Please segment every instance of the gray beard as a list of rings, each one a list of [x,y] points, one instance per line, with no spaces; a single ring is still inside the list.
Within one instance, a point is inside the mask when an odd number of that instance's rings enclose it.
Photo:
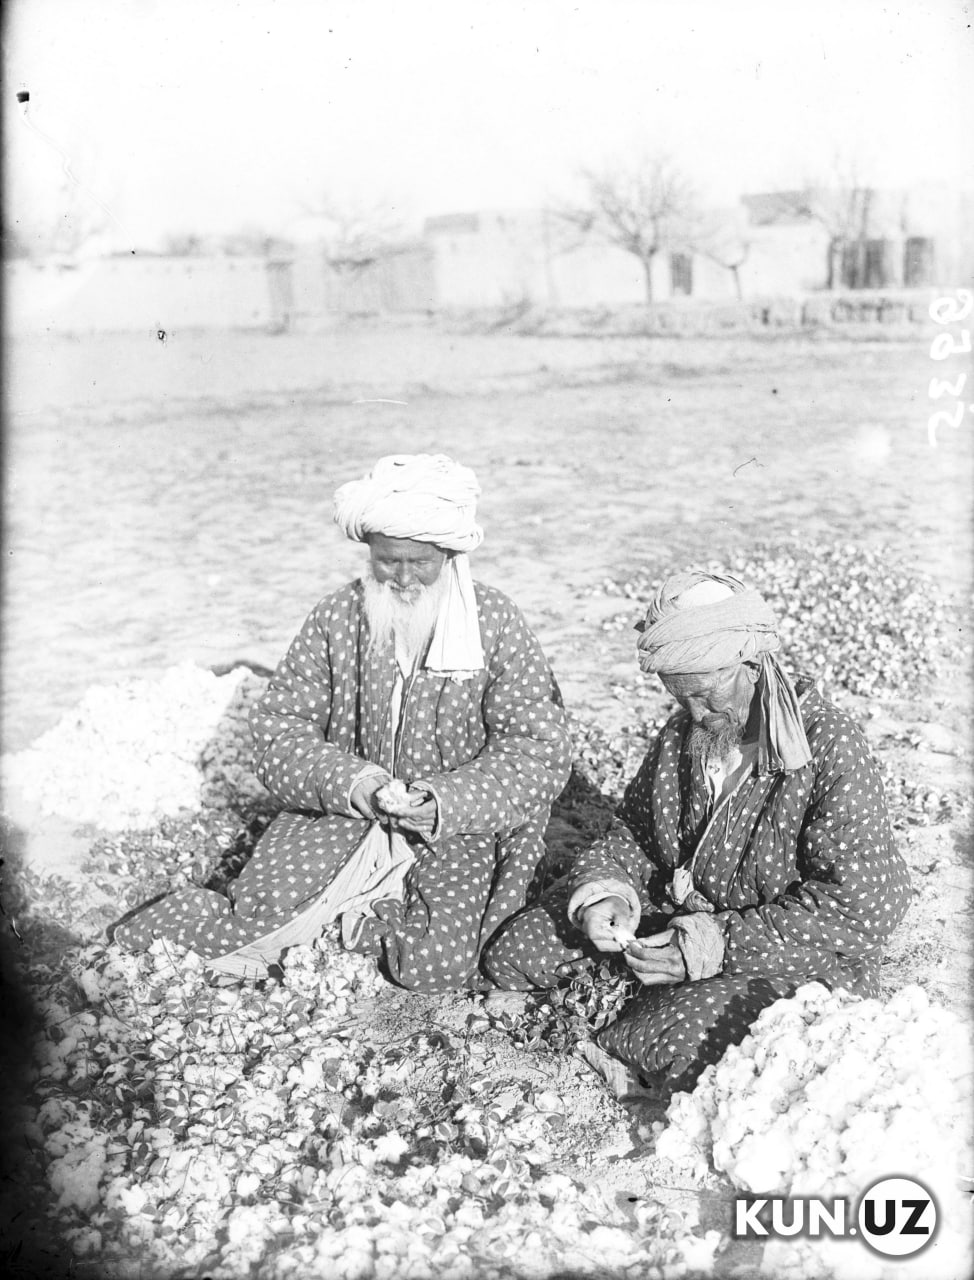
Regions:
[[[363,579],[364,591],[364,609],[369,628],[368,653],[394,645],[411,666],[423,655],[431,638],[446,590],[446,578],[443,572],[433,585],[413,587],[403,595],[387,584],[377,582],[369,568]]]
[[[744,726],[729,722],[718,728],[709,728],[702,725],[693,725],[689,738],[689,748],[693,762],[703,768],[708,762],[717,761],[722,762],[726,761],[732,750],[740,746],[743,739]]]

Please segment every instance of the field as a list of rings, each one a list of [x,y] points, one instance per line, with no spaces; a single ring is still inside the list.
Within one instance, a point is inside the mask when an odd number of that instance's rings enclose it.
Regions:
[[[275,662],[313,601],[357,571],[362,553],[329,523],[332,490],[386,451],[448,451],[475,469],[483,487],[482,517],[487,533],[474,570],[519,601],[547,647],[572,707],[602,710],[608,681],[632,672],[629,636],[603,637],[592,593],[606,579],[723,556],[759,540],[890,545],[907,564],[933,573],[948,592],[965,592],[970,582],[971,430],[944,433],[936,451],[927,442],[930,379],[929,334],[906,344],[801,340],[562,340],[363,327],[349,331],[273,337],[249,334],[172,334],[164,344],[151,335],[11,343],[8,352],[5,747],[19,748],[70,708],[89,684],[155,673],[184,658],[210,663],[250,654]]]
[[[956,375],[929,359],[930,331],[890,341],[804,336],[729,339],[545,338],[422,323],[397,327],[362,320],[339,330],[284,335],[183,333],[10,340],[7,352],[7,393],[3,748],[18,752],[73,709],[89,687],[158,676],[176,664],[224,665],[241,659],[273,667],[313,602],[358,572],[363,550],[341,538],[330,522],[332,491],[386,452],[447,452],[476,470],[487,539],[475,555],[474,574],[514,597],[541,638],[573,715],[608,751],[594,777],[611,796],[635,766],[647,729],[668,706],[657,686],[637,673],[631,627],[652,584],[669,570],[709,562],[800,567],[787,593],[796,647],[833,679],[837,699],[863,722],[887,776],[898,839],[915,875],[915,905],[889,953],[886,988],[918,982],[935,1002],[963,1012],[970,979],[970,630],[972,419],[928,445],[929,378]],[[41,817],[8,825],[8,857],[27,877],[16,901],[36,937],[29,965],[49,983],[111,917],[104,890],[85,889],[84,861],[98,833]],[[511,1079],[539,1069],[573,1094],[575,1114],[588,1116],[573,1147],[559,1147],[559,1167],[582,1180],[646,1179],[631,1161],[621,1179],[618,1151],[647,1140],[647,1125],[608,1098],[581,1067],[538,1058],[525,1068],[501,1025],[486,1042]],[[405,1001],[389,992],[369,997],[375,1025],[448,1038],[463,1024],[458,1002]],[[857,586],[876,606],[851,627],[846,589],[858,563]],[[567,812],[553,822],[551,841],[562,850],[580,837]],[[144,868],[130,868],[118,881],[116,903],[145,881]],[[188,1255],[183,1267],[159,1275],[199,1275]]]

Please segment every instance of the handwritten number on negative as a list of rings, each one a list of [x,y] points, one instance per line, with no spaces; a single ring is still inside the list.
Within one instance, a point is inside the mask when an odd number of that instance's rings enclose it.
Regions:
[[[974,309],[974,295],[969,289],[957,289],[958,298],[942,297],[938,298],[929,305],[929,313],[934,322],[943,325],[957,323],[967,318]]]
[[[935,360],[943,360],[954,354],[966,353],[972,351],[970,330],[966,329],[960,331],[959,342],[953,334],[946,332],[936,335],[931,343],[930,352],[931,358]]]
[[[931,446],[936,448],[938,427],[944,423],[956,429],[962,424],[966,406],[959,400],[966,383],[966,373],[960,373],[953,384],[948,380],[935,377],[930,380],[928,391],[930,399],[938,399],[948,394],[957,398],[952,413],[943,408],[931,414],[928,420],[928,438]],[[956,298],[945,296],[936,299],[929,305],[929,314],[934,322],[941,325],[954,324],[966,319],[974,310],[974,293],[967,289],[956,289]],[[930,357],[941,362],[953,355],[972,352],[971,329],[962,329],[958,337],[948,332],[940,332],[931,340]]]
[[[930,415],[928,422],[928,438],[931,445],[936,446],[936,432],[938,425],[938,420],[942,419],[953,428],[959,428],[964,417],[965,405],[961,402],[957,402],[953,415],[944,410],[940,410]]]
[[[948,394],[959,399],[966,383],[967,373],[960,373],[954,385],[944,379],[932,378],[929,385],[929,398],[936,399]]]

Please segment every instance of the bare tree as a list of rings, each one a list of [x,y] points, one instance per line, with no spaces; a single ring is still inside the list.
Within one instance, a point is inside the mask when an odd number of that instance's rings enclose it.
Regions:
[[[752,244],[743,211],[736,209],[727,211],[702,214],[697,218],[692,235],[692,246],[695,251],[730,272],[734,282],[736,297],[740,300],[744,297],[740,270],[748,258]]]
[[[592,237],[622,249],[637,258],[643,269],[647,303],[653,301],[653,260],[665,248],[686,250],[692,247],[692,227],[696,216],[697,198],[691,182],[670,157],[663,154],[654,154],[623,167],[581,171],[588,198],[583,206],[558,208],[553,211],[558,218],[575,229],[581,239]]]
[[[340,202],[326,198],[314,206],[304,205],[305,216],[319,224],[319,232],[327,263],[336,273],[352,276],[363,271],[372,265],[398,241],[403,238],[402,226],[386,205],[366,206]]]
[[[875,187],[863,179],[862,166],[857,159],[835,156],[832,181],[827,184],[817,180],[808,181],[800,191],[780,193],[777,199],[780,215],[809,219],[824,227],[828,237],[826,252],[826,288],[831,290],[839,286],[855,289],[866,285],[866,259],[871,217],[876,195]]]

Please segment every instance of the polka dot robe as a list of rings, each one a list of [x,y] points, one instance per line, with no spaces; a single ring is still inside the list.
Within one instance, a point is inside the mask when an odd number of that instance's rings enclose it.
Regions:
[[[907,870],[893,843],[881,780],[863,735],[853,721],[800,679],[802,714],[813,760],[796,771],[748,775],[715,811],[701,768],[693,763],[686,746],[691,719],[681,710],[669,720],[629,786],[607,836],[579,856],[568,881],[507,924],[484,957],[485,969],[500,986],[516,990],[555,985],[558,965],[596,954],[567,911],[569,896],[586,885],[613,881],[637,892],[643,914],[640,934],[653,933],[687,910],[670,899],[670,883],[677,866],[691,869],[696,905],[710,913],[724,934],[724,964],[717,976],[665,986],[640,988],[618,1021],[600,1034],[602,1046],[645,1074],[662,1074],[674,1088],[690,1088],[706,1064],[717,1060],[729,1044],[739,1042],[762,1007],[814,979],[864,995],[876,995],[882,947],[907,910],[910,888]]]
[[[353,784],[370,763],[409,783],[422,782],[435,793],[439,814],[430,849],[417,846],[417,859],[406,878],[404,903],[385,912],[395,924],[384,955],[391,978],[408,988],[431,992],[481,984],[478,969],[482,947],[503,921],[524,905],[544,854],[544,835],[551,803],[565,783],[570,765],[570,740],[559,691],[541,647],[517,608],[500,591],[475,583],[486,669],[464,680],[419,669],[407,684],[398,734],[391,722],[390,704],[396,670],[392,649],[368,654],[361,582],[354,582],[322,600],[307,619],[252,714],[258,776],[285,808],[269,827],[227,898],[201,889],[183,890],[147,907],[115,932],[118,942],[139,950],[158,935],[170,937],[208,957],[220,957],[267,934],[312,903],[356,848],[369,827],[348,802]]]

